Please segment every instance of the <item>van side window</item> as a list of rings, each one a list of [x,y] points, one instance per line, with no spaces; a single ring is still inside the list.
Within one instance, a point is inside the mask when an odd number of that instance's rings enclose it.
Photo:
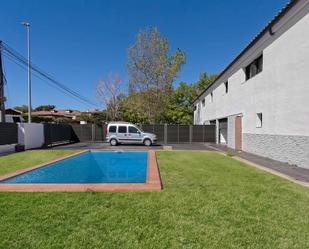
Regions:
[[[118,126],[118,133],[127,133],[127,127],[125,126]]]
[[[116,126],[110,126],[109,129],[109,133],[116,133]]]
[[[132,126],[129,126],[129,133],[138,133],[138,129]]]

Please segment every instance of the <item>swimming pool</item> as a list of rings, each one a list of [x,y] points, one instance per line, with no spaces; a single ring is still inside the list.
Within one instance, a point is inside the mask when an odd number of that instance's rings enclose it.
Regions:
[[[147,152],[87,152],[82,154],[54,163],[48,165],[16,176],[0,181],[3,184],[110,184],[115,183],[119,184],[130,183],[146,183],[148,154]]]

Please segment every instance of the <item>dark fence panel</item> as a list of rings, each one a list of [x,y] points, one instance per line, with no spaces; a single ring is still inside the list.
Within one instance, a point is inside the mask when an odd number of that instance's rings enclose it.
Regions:
[[[181,143],[190,143],[190,126],[188,125],[179,125],[178,130],[179,128],[179,133],[178,131],[179,137],[178,142]]]
[[[158,143],[163,143],[164,141],[164,124],[144,124],[139,126],[143,129],[143,131],[152,133],[156,134]]]
[[[202,143],[209,142],[215,142],[216,132],[215,125],[180,125],[150,124],[139,125],[145,132],[149,132],[153,133],[157,135],[157,142],[161,144],[170,143],[194,143],[198,142]],[[89,124],[79,125],[81,124],[62,125],[52,124],[48,124],[44,126],[46,144],[48,145],[67,141],[70,142],[74,142],[78,141],[83,142],[87,142],[91,141],[96,142],[100,142],[105,141],[105,135],[106,125]]]
[[[202,143],[207,142],[215,142],[216,132],[215,125],[175,125],[165,124],[167,125],[161,124],[145,124],[139,126],[146,132],[150,132],[156,134],[158,139],[158,143],[189,143],[198,142]]]
[[[179,134],[178,125],[167,125],[167,143],[178,143],[179,141]]]
[[[154,125],[154,132],[152,133],[156,134],[157,138],[157,141],[161,143],[165,142],[164,141],[164,132],[165,126],[161,124],[157,124],[159,125]]]
[[[94,141],[101,141],[101,142],[105,140],[105,136],[106,132],[105,134],[106,126],[104,125],[100,125],[94,124],[93,126],[94,132],[93,130],[94,136],[93,142]]]
[[[192,128],[192,142],[204,142],[204,125],[194,125]]]
[[[215,142],[216,134],[216,126],[214,125],[195,125],[193,126],[192,127],[192,142]]]
[[[18,142],[18,128],[17,124],[13,123],[0,123],[0,145],[11,144],[17,144]]]
[[[45,146],[49,146],[66,143],[78,142],[79,140],[72,128],[71,125],[65,124],[44,124],[44,130]]]
[[[207,142],[211,142],[215,143],[216,141],[216,126],[214,125],[204,125],[204,141]]]
[[[80,142],[90,141],[94,140],[92,138],[92,124],[82,124],[84,125],[76,124],[71,124],[72,127],[74,131],[78,138],[79,138]]]

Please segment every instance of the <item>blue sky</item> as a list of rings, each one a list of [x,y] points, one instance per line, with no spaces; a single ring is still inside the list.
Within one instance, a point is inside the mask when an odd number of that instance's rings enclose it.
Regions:
[[[96,102],[95,91],[95,86],[98,80],[105,77],[111,72],[120,73],[125,91],[128,79],[126,70],[127,48],[134,43],[135,37],[139,30],[156,26],[162,34],[169,39],[171,52],[178,48],[182,49],[186,53],[187,61],[175,82],[175,87],[180,80],[191,84],[197,80],[201,72],[216,73],[222,71],[225,67],[273,17],[287,2],[287,0],[223,0],[219,1],[207,0],[104,0],[2,0],[0,11],[0,39],[16,50],[26,56],[26,31],[19,23],[24,20],[28,20],[31,24],[32,51],[31,55],[34,63],[53,75],[61,82],[90,99]],[[67,108],[84,110],[96,108],[70,98],[41,81],[33,77],[33,96],[32,101],[34,106],[42,104],[54,104],[59,108]],[[27,103],[27,76],[26,72],[4,57],[4,66],[7,82],[5,89],[8,100],[6,105],[10,107]]]

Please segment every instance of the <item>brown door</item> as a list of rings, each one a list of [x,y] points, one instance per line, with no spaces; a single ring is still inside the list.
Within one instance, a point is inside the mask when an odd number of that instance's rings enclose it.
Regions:
[[[235,149],[238,150],[242,150],[242,118],[241,116],[237,116],[235,119]]]

